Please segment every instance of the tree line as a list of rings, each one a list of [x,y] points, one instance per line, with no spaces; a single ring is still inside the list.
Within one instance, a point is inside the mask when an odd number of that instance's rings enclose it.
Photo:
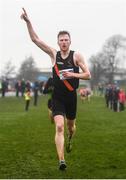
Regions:
[[[126,37],[123,36],[119,34],[118,35],[114,35],[107,39],[103,45],[103,46],[100,51],[96,54],[91,56],[89,59],[90,65],[90,70],[92,75],[91,82],[90,80],[91,84],[92,87],[100,82],[113,83],[115,75],[117,74],[120,69],[121,65],[123,68],[122,68],[126,73]],[[36,77],[40,72],[39,68],[37,68],[34,58],[32,56],[26,57],[25,58],[20,67],[17,74],[15,71],[16,67],[10,62],[12,61],[7,62],[2,72],[2,76],[5,78],[12,78],[10,77],[15,76],[16,79],[23,79],[33,81],[37,80],[36,79]]]
[[[125,37],[121,35],[114,35],[112,36],[106,40],[106,41],[103,45],[102,49],[96,55],[92,55],[89,60],[89,61],[91,64],[91,75],[92,73],[91,83],[92,87],[100,82],[110,83],[114,83],[114,79],[116,74],[120,72],[120,70],[123,71],[119,74],[126,74],[126,37]],[[122,75],[122,79],[123,81],[123,76]],[[124,78],[126,78],[126,76],[125,76]]]
[[[36,65],[34,58],[31,56],[27,57],[26,56],[24,60],[21,64],[19,69],[17,73],[16,73],[15,69],[17,68],[10,62],[12,61],[9,61],[6,63],[4,68],[2,72],[2,77],[5,79],[11,79],[13,77],[18,80],[22,80],[21,79],[32,81],[32,82],[36,80],[37,77],[40,72],[39,68]]]

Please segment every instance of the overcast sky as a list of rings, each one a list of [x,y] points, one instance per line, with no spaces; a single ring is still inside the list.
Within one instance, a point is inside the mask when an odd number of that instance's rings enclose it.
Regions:
[[[57,49],[57,39],[56,39],[58,31],[63,30],[67,30],[71,33],[72,43],[71,48],[82,53],[87,61],[93,53],[94,54],[101,50],[102,46],[107,39],[113,35],[120,34],[126,37],[126,0],[0,0],[0,60],[0,71],[5,65],[9,60],[17,67],[19,66],[26,56],[33,56],[37,65],[41,68],[47,67],[51,67],[51,62],[49,56],[47,55],[31,42],[26,27],[25,22],[20,19],[21,11],[23,6],[25,8],[30,18],[34,28],[38,35],[43,40],[51,46]]]

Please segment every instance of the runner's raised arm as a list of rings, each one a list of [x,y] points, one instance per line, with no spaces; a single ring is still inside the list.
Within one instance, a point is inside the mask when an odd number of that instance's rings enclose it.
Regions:
[[[23,8],[22,7],[23,13],[21,15],[21,19],[23,19],[26,23],[29,34],[32,41],[42,50],[50,56],[53,64],[54,64],[55,60],[56,54],[57,51],[53,48],[52,48],[49,46],[44,42],[40,39],[34,30],[31,22],[29,18],[25,9]]]

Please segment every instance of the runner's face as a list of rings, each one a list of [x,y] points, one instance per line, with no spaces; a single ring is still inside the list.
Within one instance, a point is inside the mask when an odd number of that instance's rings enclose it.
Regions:
[[[62,35],[60,35],[58,39],[58,44],[60,48],[61,51],[65,51],[69,50],[69,47],[71,43],[70,37],[66,34]]]

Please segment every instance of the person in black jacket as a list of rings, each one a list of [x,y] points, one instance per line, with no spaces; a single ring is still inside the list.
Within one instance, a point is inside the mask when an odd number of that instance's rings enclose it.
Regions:
[[[37,106],[38,100],[38,95],[39,87],[39,83],[40,82],[36,81],[35,80],[33,88],[34,96],[34,106]]]
[[[47,107],[48,105],[49,118],[50,118],[52,123],[54,123],[54,121],[52,113],[52,95],[54,86],[53,85],[53,79],[51,76],[46,83],[43,90],[43,94],[50,94],[50,96],[48,100]]]
[[[3,97],[5,97],[5,93],[7,92],[8,88],[8,84],[7,80],[2,80],[1,85],[2,98]]]

